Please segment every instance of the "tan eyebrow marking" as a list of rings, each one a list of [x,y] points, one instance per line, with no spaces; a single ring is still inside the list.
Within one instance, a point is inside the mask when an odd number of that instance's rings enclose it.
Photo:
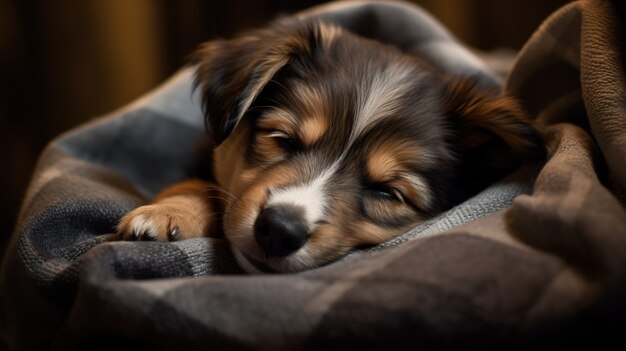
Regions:
[[[302,142],[305,146],[309,146],[313,144],[321,138],[325,133],[327,129],[327,124],[325,118],[321,117],[312,117],[304,120],[301,129],[301,136]]]
[[[421,176],[409,172],[402,164],[402,160],[423,158],[423,151],[411,145],[401,142],[395,143],[386,143],[379,146],[369,153],[366,165],[368,174],[371,180],[375,182],[389,182],[392,184],[397,184],[399,189],[404,190],[406,196],[420,201],[422,206],[429,207],[432,202],[432,194],[426,182]]]
[[[427,155],[422,148],[418,147],[416,143],[403,140],[387,140],[370,149],[367,156],[367,170],[372,180],[379,181],[385,181],[399,173],[407,171],[406,167],[402,164],[419,162],[423,162],[428,159]]]
[[[318,89],[315,89],[307,84],[298,83],[293,85],[291,91],[298,103],[295,111],[288,111],[276,108],[269,114],[270,118],[277,118],[288,123],[292,128],[291,132],[296,133],[302,143],[306,146],[311,145],[321,138],[328,129],[327,114],[327,108],[325,103],[328,99],[324,97],[324,93]],[[296,135],[292,134],[295,138]]]
[[[378,150],[370,155],[367,164],[367,170],[370,177],[373,180],[381,182],[387,180],[391,174],[398,169],[398,163],[396,159],[390,151],[386,150]]]

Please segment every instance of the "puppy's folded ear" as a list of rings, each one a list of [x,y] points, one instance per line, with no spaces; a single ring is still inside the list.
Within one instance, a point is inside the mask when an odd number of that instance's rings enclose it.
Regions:
[[[496,95],[492,92],[479,89],[475,80],[469,79],[453,79],[448,82],[444,96],[444,106],[453,130],[451,144],[457,146],[456,151],[463,163],[461,174],[471,191],[475,191],[493,181],[524,162],[531,162],[543,160],[546,156],[546,147],[540,133],[533,122],[526,114],[518,101],[511,97],[504,95]]]
[[[206,125],[209,133],[213,138],[214,145],[219,145],[232,131],[263,88],[281,68],[285,66],[295,54],[301,51],[306,51],[310,43],[296,31],[290,32],[287,25],[283,25],[279,28],[259,30],[232,40],[216,40],[203,45],[192,57],[193,61],[197,64],[196,85],[200,87],[202,92],[202,100]]]

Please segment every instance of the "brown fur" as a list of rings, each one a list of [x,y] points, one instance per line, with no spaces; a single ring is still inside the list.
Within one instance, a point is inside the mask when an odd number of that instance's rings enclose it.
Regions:
[[[160,241],[175,240],[181,240],[201,236],[219,236],[221,232],[219,219],[216,215],[221,207],[216,200],[220,197],[215,185],[201,180],[189,180],[174,185],[161,192],[154,200],[153,204],[137,208],[121,219],[117,227],[118,232],[123,240],[156,240]],[[139,221],[145,224],[132,223],[135,221]]]
[[[286,21],[232,40],[210,42],[197,53],[197,83],[202,92],[208,132],[214,149],[213,177],[218,185],[197,181],[176,185],[160,194],[152,204],[137,209],[121,219],[118,231],[123,239],[179,239],[224,233],[240,263],[248,271],[292,272],[325,264],[360,246],[378,244],[402,233],[424,220],[451,207],[524,160],[540,158],[544,150],[539,135],[514,99],[480,91],[471,79],[446,79],[427,64],[392,47],[351,34],[334,25]],[[306,242],[294,252],[287,254],[268,254],[257,234],[257,224],[265,208],[291,208],[291,213],[306,229]],[[174,226],[179,229],[177,237],[168,236]],[[150,225],[137,225],[137,219],[150,221]],[[205,191],[220,186],[211,195]],[[146,227],[150,233],[137,233]]]
[[[463,137],[459,140],[464,149],[474,149],[496,138],[504,142],[507,147],[516,154],[525,155],[536,153],[541,154],[542,150],[538,146],[539,133],[522,108],[518,101],[508,96],[494,96],[494,92],[486,91],[481,91],[476,87],[476,82],[470,79],[454,79],[448,86],[446,96],[448,97],[444,108],[454,113],[458,118],[462,132],[459,134]]]

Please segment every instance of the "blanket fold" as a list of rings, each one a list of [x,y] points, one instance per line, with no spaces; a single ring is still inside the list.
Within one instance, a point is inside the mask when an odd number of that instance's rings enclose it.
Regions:
[[[545,164],[524,166],[463,203],[384,244],[352,253],[336,263],[298,274],[248,276],[241,273],[224,240],[203,238],[170,243],[111,241],[117,220],[166,186],[184,178],[192,165],[194,145],[205,136],[198,94],[192,90],[193,67],[184,68],[154,92],[121,109],[67,133],[50,143],[40,158],[0,271],[0,349],[75,349],[135,346],[144,349],[326,349],[330,348],[495,349],[548,349],[585,346],[599,348],[617,342],[623,346],[622,331],[626,321],[626,212],[619,196],[626,187],[626,84],[624,72],[623,24],[611,2],[587,0],[568,4],[546,19],[519,53],[504,85],[488,66],[453,38],[436,20],[416,6],[401,2],[357,1],[331,3],[294,15],[334,22],[357,34],[381,40],[428,61],[446,73],[478,77],[484,87],[502,89],[520,100],[544,130],[551,154]]]

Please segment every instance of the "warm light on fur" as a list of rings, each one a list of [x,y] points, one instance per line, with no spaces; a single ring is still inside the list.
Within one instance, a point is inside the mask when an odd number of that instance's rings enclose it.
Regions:
[[[202,92],[207,126],[213,149],[213,180],[185,182],[166,191],[153,204],[136,209],[121,220],[118,231],[124,239],[174,240],[200,236],[225,236],[242,267],[249,272],[294,272],[326,264],[360,246],[378,244],[405,232],[422,221],[447,209],[471,195],[524,160],[541,158],[544,152],[540,138],[514,99],[479,91],[471,79],[447,77],[426,63],[393,47],[355,35],[333,25],[317,22],[280,21],[268,29],[257,30],[235,39],[208,43],[197,54],[197,83]],[[498,152],[488,152],[495,144]]]

